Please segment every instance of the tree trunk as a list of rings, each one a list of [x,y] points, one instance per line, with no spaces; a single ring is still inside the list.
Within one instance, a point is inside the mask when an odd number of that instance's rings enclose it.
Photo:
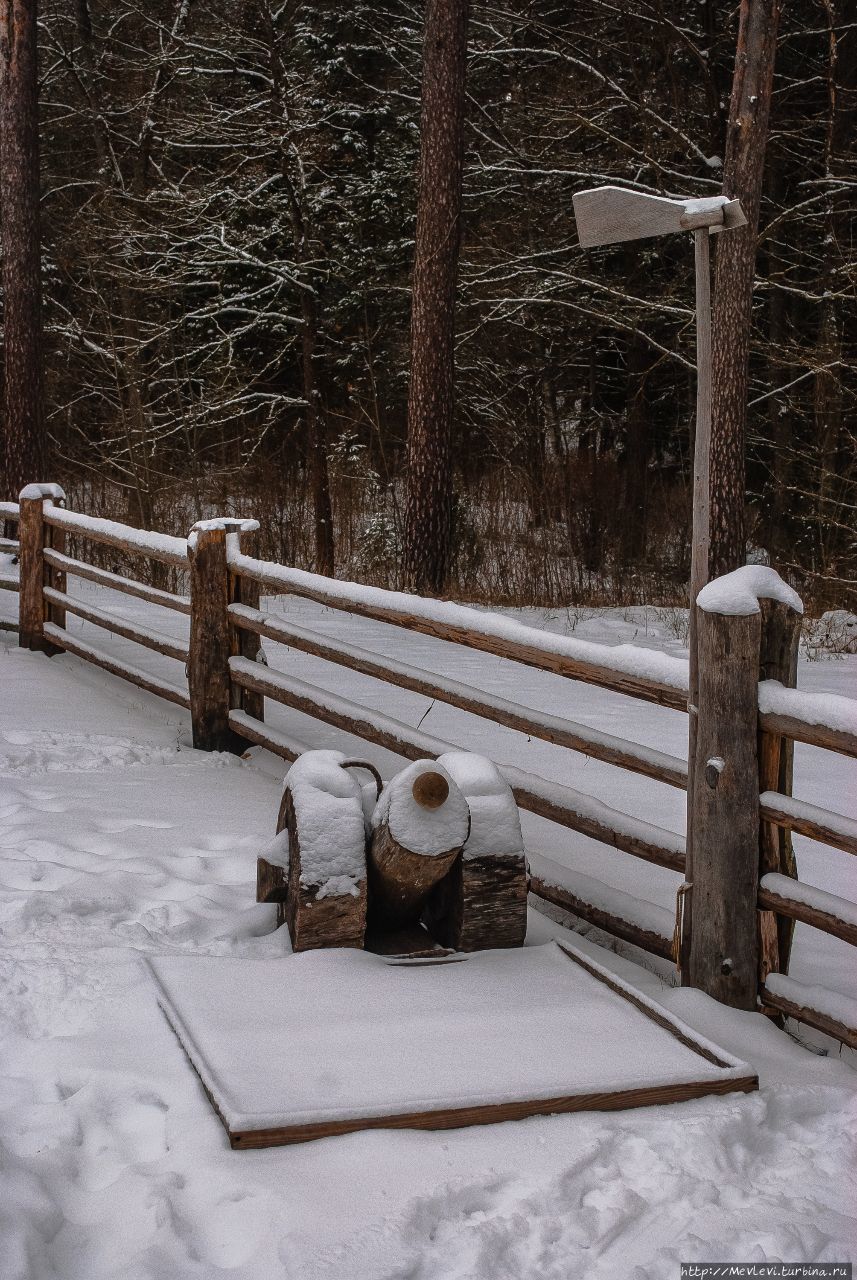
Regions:
[[[10,498],[16,498],[25,484],[46,480],[47,455],[43,398],[39,162],[36,0],[0,0],[0,209],[2,216],[4,318],[4,381],[3,412],[5,488]]]
[[[748,223],[717,238],[712,338],[712,426],[710,476],[710,527],[709,576],[713,578],[739,567],[745,559],[745,433],[752,299],[760,202],[780,7],[779,0],[741,0],[738,40],[724,163],[724,195],[740,199]]]
[[[405,580],[410,590],[442,593],[448,575],[451,547],[451,436],[454,402],[454,312],[460,240],[467,30],[470,0],[427,0],[424,40],[419,187],[413,280],[410,374],[408,413],[408,485],[405,540]]]

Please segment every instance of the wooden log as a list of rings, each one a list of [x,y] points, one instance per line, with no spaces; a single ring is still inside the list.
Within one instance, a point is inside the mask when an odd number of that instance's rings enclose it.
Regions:
[[[471,686],[430,673],[393,659],[383,658],[366,650],[307,630],[278,617],[251,610],[240,605],[230,607],[230,618],[242,630],[249,630],[341,666],[446,703],[522,733],[565,747],[679,788],[686,787],[687,767],[683,760],[577,723],[521,706],[495,695],[484,694]]]
[[[45,521],[51,526],[64,529],[84,539],[112,547],[132,555],[142,555],[158,563],[169,564],[181,569],[187,568],[188,556],[184,540],[141,530],[109,520],[86,516],[80,513],[52,507],[46,512]]]
[[[522,946],[526,937],[527,921],[528,878],[524,854],[501,857],[485,855],[468,858],[463,856],[455,860],[450,870],[429,896],[423,917],[430,933],[439,943],[456,951],[465,951]]]
[[[356,885],[356,893],[323,894],[321,885],[303,882],[303,860],[300,824],[291,790],[286,786],[278,820],[278,830],[288,829],[289,835],[289,861],[285,901],[278,900],[278,924],[286,923],[289,929],[293,950],[297,952],[325,947],[363,947],[366,929],[367,909],[367,883],[365,877]]]
[[[67,611],[111,633],[139,644],[151,650],[185,663],[188,658],[188,647],[168,636],[141,628],[116,617],[107,611],[88,606],[81,601],[51,587],[44,587],[45,600],[53,607],[61,608],[64,615]]]
[[[260,903],[285,903],[288,893],[288,874],[287,869],[260,856],[257,860],[257,884],[256,901]],[[278,924],[282,924],[283,920],[278,919]]]
[[[788,687],[796,686],[801,615],[787,603],[769,599],[760,599],[761,631],[759,665],[759,680],[776,680]],[[776,791],[790,797],[792,790],[793,768],[793,742],[784,736],[760,730],[758,740],[759,792]],[[763,985],[770,972],[787,972],[794,928],[794,920],[764,910],[759,912],[760,981]],[[797,878],[797,867],[790,830],[762,819],[759,828],[759,876],[773,872]]]
[[[19,568],[19,646],[34,651],[44,651],[46,646],[44,637],[45,603],[43,594],[44,580],[44,549],[45,531],[43,513],[45,501],[41,494],[29,493],[38,486],[28,486],[21,493],[19,501],[19,535],[20,545]]]
[[[669,959],[674,959],[672,952],[672,939],[666,937],[628,921],[592,904],[566,888],[548,883],[538,876],[532,876],[530,880],[530,892],[537,897],[577,916],[603,931],[650,953]]]
[[[466,800],[447,774],[425,762],[417,762],[388,783],[379,802],[382,812],[373,829],[368,856],[370,922],[374,928],[397,928],[419,919],[430,892],[447,874],[460,854],[468,835],[469,821]],[[443,830],[456,834],[450,847],[438,850],[433,844],[430,815],[445,821]],[[415,815],[423,816],[428,837],[420,849],[412,847],[416,842],[412,833]]]
[[[825,933],[857,946],[857,925],[833,913],[777,892],[761,885],[758,892],[758,904],[762,913],[775,914],[781,918],[805,923]]]
[[[774,791],[766,791],[760,795],[760,814],[765,821],[779,825],[812,839],[850,853],[857,855],[857,821]]]
[[[190,599],[160,589],[88,564],[46,547],[44,554],[45,562],[66,574],[90,581],[105,587],[146,601],[189,616],[191,610]]]
[[[237,743],[229,725],[230,693],[229,657],[230,645],[228,614],[229,573],[226,556],[226,529],[204,522],[192,529],[188,542],[188,557],[190,572],[191,617],[188,665],[188,680],[194,748],[211,751],[243,750],[244,744]]]
[[[439,762],[461,790],[470,809],[471,829],[461,857],[429,896],[423,918],[436,940],[460,952],[523,945],[527,926],[528,874],[518,811],[511,789],[492,761],[472,753],[454,752],[443,755]]]
[[[636,819],[560,784],[550,783],[512,767],[504,767],[501,771],[510,783],[516,800],[520,807],[659,866],[684,872],[684,840],[673,833]],[[266,667],[234,659],[229,665],[234,682],[257,689],[266,696],[409,759],[438,756],[458,747],[338,696],[326,694],[303,681]]]
[[[692,796],[693,884],[693,916],[689,961],[689,982],[729,1006],[754,1010],[758,987],[759,944],[756,915],[758,881],[759,784],[757,740],[757,696],[761,614],[725,615],[699,608],[698,617],[699,694],[695,768],[697,783]]]
[[[857,1050],[857,1027],[849,1027],[828,1015],[812,1008],[798,1004],[763,987],[760,994],[765,1005],[799,1021],[838,1040],[852,1048]]]
[[[782,735],[794,741],[857,758],[857,734],[803,718],[797,711],[793,714],[777,711],[761,710],[759,718],[760,726],[764,732]]]

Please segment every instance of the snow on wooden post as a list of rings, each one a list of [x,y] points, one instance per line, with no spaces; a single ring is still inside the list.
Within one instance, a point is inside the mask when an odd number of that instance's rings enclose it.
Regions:
[[[759,598],[773,599],[800,612],[800,599],[772,570],[759,566],[747,566],[708,584],[698,595],[699,693],[694,785],[689,809],[694,852],[692,891],[693,911],[689,955],[689,983],[732,1007],[756,1009],[759,983],[759,934],[757,918],[760,833],[760,765],[758,735],[758,684],[762,646],[762,615]]]
[[[762,618],[760,661],[760,679],[777,681],[787,687],[795,687],[802,611],[784,600],[762,599],[760,603]],[[791,738],[771,733],[759,733],[759,785],[761,793],[772,791],[788,797],[792,794],[794,744]],[[760,978],[763,983],[771,972],[787,973],[795,920],[763,910],[760,914]],[[791,830],[764,820],[760,826],[760,876],[772,872],[796,878],[797,868],[793,848]]]
[[[64,588],[50,577],[51,571],[44,561],[44,550],[47,543],[62,551],[64,545],[51,542],[52,531],[44,520],[44,503],[64,503],[65,495],[60,486],[53,484],[28,484],[19,494],[19,562],[20,566],[19,601],[19,645],[24,648],[51,653],[57,652],[44,638],[44,624],[48,608],[44,595],[46,579],[59,590]],[[64,610],[50,616],[57,625],[64,626]]]
[[[447,772],[433,761],[421,760],[403,770],[385,785],[373,815],[373,829],[369,851],[369,898],[372,925],[390,929],[417,920],[432,888],[447,874],[466,843],[470,825],[469,809],[463,794]]]

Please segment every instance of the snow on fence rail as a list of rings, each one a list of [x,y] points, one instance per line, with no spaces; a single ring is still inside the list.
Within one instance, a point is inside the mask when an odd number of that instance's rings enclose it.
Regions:
[[[546,633],[492,612],[321,577],[254,558],[257,523],[230,519],[199,522],[186,541],[67,511],[57,486],[30,486],[19,504],[0,503],[0,514],[21,521],[20,644],[53,652],[63,649],[191,711],[195,745],[207,749],[242,749],[251,741],[293,761],[304,745],[264,723],[266,697],[411,759],[444,754],[452,744],[258,662],[261,636],[394,686],[416,692],[524,734],[573,750],[670,786],[688,788],[686,761],[294,625],[286,616],[260,610],[260,591],[306,597],[329,607],[462,645],[660,705],[687,710],[687,663],[630,645],[610,647]],[[792,831],[857,854],[857,822],[791,797],[791,740],[857,756],[857,701],[804,694],[793,688],[799,615],[794,596],[775,576],[739,573],[708,592],[700,629],[700,690],[695,758],[688,801],[691,850],[683,838],[572,789],[510,766],[502,768],[521,807],[638,858],[686,875],[697,909],[680,951],[683,972],[705,990],[735,1005],[784,1012],[857,1046],[857,1021],[835,995],[801,987],[788,978],[776,920],[797,920],[857,945],[857,906],[797,882],[789,842]],[[536,895],[643,949],[666,958],[674,953],[671,914],[533,852],[531,888]],[[188,644],[73,597],[65,584],[74,576],[190,617]],[[66,554],[68,534],[189,572],[190,595],[179,595]],[[185,664],[187,683],[171,684],[65,633],[67,613]]]

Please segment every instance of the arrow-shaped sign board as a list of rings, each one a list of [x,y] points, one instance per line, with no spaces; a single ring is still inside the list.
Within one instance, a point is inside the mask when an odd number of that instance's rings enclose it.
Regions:
[[[706,227],[713,232],[740,226],[746,223],[739,201],[720,196],[697,199],[670,199],[613,186],[604,186],[573,194],[573,203],[580,245],[585,248],[684,231],[695,231]]]

